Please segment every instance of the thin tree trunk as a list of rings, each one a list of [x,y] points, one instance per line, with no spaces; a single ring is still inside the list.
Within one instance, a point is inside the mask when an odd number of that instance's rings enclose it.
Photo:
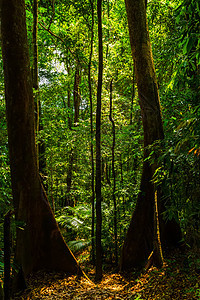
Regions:
[[[73,166],[74,158],[73,147],[70,151],[69,155],[67,173],[67,180],[66,178],[67,188],[66,194],[64,197],[63,206],[74,206],[74,204],[72,200],[71,192],[72,180]],[[68,117],[68,126],[69,130],[72,130],[72,124],[71,105],[71,96],[70,85],[68,82],[67,89],[67,99]],[[79,84],[77,88],[76,73],[75,71],[74,84],[74,103],[76,102],[77,96],[76,94],[75,96],[75,89],[77,89],[79,88]],[[67,63],[67,67],[68,77],[70,74],[70,68],[68,62]],[[77,116],[75,117],[76,121],[78,122]],[[64,104],[66,108],[65,101],[64,103]],[[78,111],[79,109],[79,104],[78,106]]]
[[[71,131],[72,124],[71,111],[71,94],[70,85],[68,82],[67,89],[67,100],[68,116],[68,126]],[[67,62],[67,71],[69,77],[70,74],[70,68]]]
[[[134,124],[133,123],[133,103],[135,96],[135,77],[134,72],[133,70],[133,74],[132,89],[131,103],[130,116],[130,125]]]
[[[109,169],[110,169],[110,165],[108,160],[106,156],[105,165],[105,177],[107,184],[111,185],[109,184],[111,184],[110,179],[110,173],[111,173]]]
[[[77,126],[77,124],[79,120],[79,116],[80,100],[81,100],[80,95],[80,85],[81,77],[78,63],[77,62],[76,71],[75,69],[74,84],[74,94],[73,92],[74,100],[74,112],[75,110],[74,117],[74,126]]]
[[[106,53],[106,59],[108,59],[109,47],[110,32],[110,30],[108,27],[107,32],[107,38]],[[110,5],[109,0],[107,0],[107,20],[109,24],[110,14]]]
[[[80,101],[80,83],[81,79],[79,67],[78,62],[77,64],[74,76],[74,88],[73,92],[74,106],[74,122],[73,126],[77,126],[79,121],[79,117]],[[76,153],[75,150],[76,150],[75,147],[72,147],[72,148],[69,155],[69,161],[67,175],[67,187],[66,200],[65,205],[68,206],[74,207],[74,202],[71,195],[72,180],[73,172],[73,166],[75,158]],[[70,94],[68,89],[68,107],[70,107]],[[68,119],[69,123],[69,127],[71,130],[71,122],[70,118]]]
[[[33,57],[32,76],[33,80],[34,96],[35,119],[35,129],[36,135],[38,134],[39,130],[39,90],[38,71],[38,45],[37,41],[38,27],[38,0],[34,0],[33,3],[33,31],[32,35],[33,39]],[[38,143],[36,149],[37,149],[37,153],[39,153],[39,150]]]
[[[120,180],[121,188],[123,188],[123,182],[124,184],[123,175],[123,165],[122,160],[122,156],[120,153]],[[122,199],[123,199],[122,206],[123,216],[125,219],[126,215],[126,206],[124,194],[123,192]]]
[[[11,257],[11,248],[10,250],[11,244],[10,227],[12,212],[10,211],[5,215],[4,222],[4,300],[10,300],[11,290],[11,276],[10,278],[11,267],[10,263]]]
[[[159,268],[163,266],[163,256],[161,243],[160,236],[160,232],[159,217],[158,206],[157,191],[155,191],[155,201],[154,218],[154,245],[153,243],[154,249],[154,265]]]
[[[102,31],[102,0],[97,0],[97,4],[98,26],[98,44],[99,50],[98,48],[99,61],[98,78],[97,95],[97,99],[96,122],[96,273],[95,277],[96,281],[102,280],[102,256],[101,233],[102,220],[101,205],[102,198],[101,191],[101,98],[102,88],[103,66],[103,54]]]
[[[0,300],[4,300],[4,294],[2,285],[0,283]]]
[[[43,138],[40,138],[38,142],[39,160],[39,170],[40,176],[46,192],[47,192],[48,186],[47,182],[46,184],[45,182],[45,178],[47,174],[47,166],[46,157],[45,155],[46,151],[45,142]],[[43,129],[43,122],[41,116],[41,104],[39,100],[39,131],[40,133]]]
[[[34,96],[35,120],[35,127],[36,135],[43,129],[43,125],[41,121],[41,105],[39,97],[39,85],[38,64],[38,42],[37,38],[38,34],[38,0],[34,0],[33,3],[33,35],[32,33],[33,39],[33,55],[32,76],[33,80]],[[44,181],[44,175],[46,175],[46,168],[45,149],[45,145],[44,141],[40,139],[40,140],[37,141],[37,147],[36,145],[37,155],[39,160],[38,162],[39,166],[39,170],[41,177],[42,181]],[[44,185],[46,189],[47,189],[47,185]]]
[[[71,115],[71,96],[70,89],[68,86],[68,91],[67,92],[68,98],[67,105],[69,113],[68,114],[68,124],[70,131],[72,126]]]
[[[91,232],[92,248],[92,258],[93,266],[95,263],[95,181],[94,160],[94,153],[93,140],[94,136],[93,123],[93,107],[92,94],[91,73],[91,66],[93,51],[94,30],[94,9],[93,0],[90,0],[91,10],[92,14],[91,35],[90,48],[90,52],[88,68],[88,79],[89,91],[90,111],[90,136],[91,142],[90,140],[91,164],[91,186],[92,194],[91,198],[92,210],[92,228]]]
[[[73,170],[74,154],[74,149],[71,149],[69,156],[69,161],[67,173],[67,189],[65,201],[65,206],[69,206],[74,207],[74,200],[73,202],[71,193],[72,181],[72,174]]]
[[[16,249],[15,258],[16,262],[22,269],[23,275],[26,277],[32,272],[43,269],[57,271],[63,271],[69,274],[82,273],[76,260],[64,241],[61,234],[40,181],[37,161],[35,141],[34,108],[32,85],[26,27],[25,4],[25,0],[2,0],[1,20],[2,42],[2,49],[4,69],[5,92],[8,136],[12,189],[16,220],[21,226],[17,228]]]
[[[53,156],[51,151],[50,156],[50,195],[51,203],[51,207],[53,211],[54,214],[55,212],[55,205],[53,191],[54,178],[53,177]]]
[[[115,264],[118,265],[118,253],[117,234],[117,208],[115,192],[116,192],[116,183],[115,164],[115,125],[114,121],[112,117],[112,85],[113,81],[111,78],[110,87],[110,110],[109,117],[110,121],[112,124],[112,134],[113,138],[112,147],[112,165],[113,183],[113,189],[112,194],[114,210],[114,230],[115,248]]]
[[[79,67],[78,62],[77,64],[74,76],[74,88],[73,92],[74,106],[74,121],[73,126],[77,126],[79,121],[79,117],[80,101],[80,81],[81,79]],[[70,151],[69,157],[69,161],[67,173],[67,190],[65,202],[65,206],[69,206],[74,207],[74,202],[71,195],[72,180],[73,172],[73,166],[75,159],[76,152],[75,151],[75,147],[72,147]],[[70,108],[70,91],[68,87],[68,108]],[[69,129],[73,129],[71,127],[71,120],[70,115],[68,119]],[[69,67],[68,69],[68,74],[69,72]]]
[[[37,40],[38,30],[38,0],[34,0],[33,3],[33,62],[32,71],[33,83],[33,87],[36,91],[37,90],[39,89],[38,72],[38,44]]]

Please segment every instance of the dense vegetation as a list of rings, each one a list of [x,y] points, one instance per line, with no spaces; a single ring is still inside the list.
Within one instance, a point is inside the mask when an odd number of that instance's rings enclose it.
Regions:
[[[98,42],[96,4],[92,1],[40,0],[38,10],[38,54],[39,90],[34,89],[34,93],[39,99],[39,124],[36,137],[40,156],[40,175],[48,196],[51,206],[66,242],[73,252],[85,249],[90,256],[85,256],[83,260],[94,260],[92,211],[94,198],[92,187],[95,146],[96,105],[98,76]],[[162,199],[167,209],[164,214],[165,220],[176,219],[180,224],[184,240],[188,246],[197,250],[200,246],[200,205],[199,201],[200,187],[200,108],[199,104],[200,88],[200,54],[199,21],[200,8],[198,1],[180,0],[150,0],[147,6],[148,23],[157,78],[159,88],[165,138],[154,146],[147,159],[152,163],[156,146],[160,149],[159,166],[154,175],[155,184],[162,187]],[[116,264],[116,252],[120,257],[120,252],[139,191],[143,159],[143,130],[130,46],[126,12],[124,1],[106,0],[102,3],[103,40],[103,76],[101,116],[101,129],[102,231],[103,265]],[[3,66],[0,70],[0,251],[0,272],[3,273],[3,223],[6,212],[13,209],[9,163],[4,91]],[[28,36],[32,70],[34,65],[33,38],[32,32],[33,24],[33,1],[27,0],[26,7]],[[14,254],[16,222],[12,220],[12,250]],[[115,146],[113,149],[113,123],[115,130]],[[114,250],[117,230],[117,252]],[[112,96],[112,118],[110,107]],[[114,153],[114,170],[112,163]],[[199,264],[198,258],[195,264]],[[0,61],[2,67],[2,57]]]

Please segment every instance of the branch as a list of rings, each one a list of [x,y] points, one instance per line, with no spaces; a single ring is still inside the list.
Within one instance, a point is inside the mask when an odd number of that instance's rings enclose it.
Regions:
[[[65,44],[65,43],[64,39],[57,35],[49,29],[50,26],[48,26],[48,29],[46,26],[39,21],[38,24],[45,30],[53,36],[59,40],[63,43]],[[67,48],[72,55],[73,57],[74,55],[74,54],[69,47]]]
[[[53,21],[53,19],[55,15],[55,7],[54,3],[55,5],[55,0],[52,0],[52,15],[49,23],[48,30],[49,30],[51,25]]]
[[[39,21],[38,22],[38,23],[40,26],[54,37],[61,41],[64,45],[65,43],[64,39],[57,35],[53,32],[50,29],[50,27],[52,23],[53,18],[55,14],[54,1],[53,2],[53,14],[51,18],[50,23],[47,28],[47,25]],[[26,9],[32,13],[31,9],[26,5]],[[72,49],[68,48],[69,52],[73,55],[71,56],[74,56],[74,53],[70,50]]]
[[[51,26],[49,25],[47,29],[46,25],[43,25],[39,20],[38,24],[44,29],[48,32],[53,36],[60,40],[61,42],[65,43],[65,42],[62,38],[51,31],[49,27]]]

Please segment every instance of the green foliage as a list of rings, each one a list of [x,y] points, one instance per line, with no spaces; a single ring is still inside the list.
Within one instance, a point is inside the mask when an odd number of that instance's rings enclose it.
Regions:
[[[91,244],[90,241],[84,240],[83,239],[81,240],[69,241],[68,244],[69,248],[74,252],[76,252],[81,251],[87,247]]]
[[[198,102],[198,97],[199,93],[198,91],[199,81],[198,70],[200,62],[200,54],[199,31],[199,6],[198,1],[193,1],[183,0],[176,10],[176,19],[177,29],[179,32],[179,36],[177,39],[178,45],[182,52],[179,59],[179,68],[178,66],[175,82],[176,85],[186,87],[187,84],[195,94],[196,92],[196,97],[193,97],[196,105]]]
[[[91,207],[87,205],[81,206],[83,205],[78,205],[74,207],[68,207],[70,206],[64,207],[60,212],[59,210],[56,214],[56,219],[58,223],[63,230],[63,233],[68,243],[69,241],[73,247],[74,248],[85,247],[83,246],[87,245],[90,240],[91,224]]]
[[[0,248],[0,277],[4,276],[3,275],[4,269],[4,257],[3,252]]]
[[[198,288],[197,287],[195,296],[199,298],[200,298],[200,289]]]
[[[165,218],[170,219],[175,218],[181,225],[187,241],[192,245],[199,245],[200,227],[200,209],[199,200],[200,186],[199,182],[200,170],[199,144],[200,130],[200,113],[199,106],[192,106],[192,101],[191,97],[192,93],[189,89],[187,93],[181,94],[181,93],[173,95],[173,101],[170,105],[170,92],[166,95],[167,103],[166,101],[167,107],[165,121],[166,131],[166,138],[162,147],[162,154],[160,157],[160,166],[155,175],[155,182],[162,185],[162,188],[164,192],[163,200],[167,209],[164,214]],[[170,118],[170,113],[175,117]]]
[[[65,238],[71,248],[77,251],[91,246],[91,157],[90,146],[92,141],[95,150],[95,137],[90,135],[90,111],[88,77],[88,68],[90,49],[91,27],[91,1],[54,1],[54,5],[45,0],[39,0],[38,48],[41,116],[40,114],[41,129],[37,137],[37,143],[43,142],[45,146],[44,153],[46,168],[41,175],[57,220]],[[147,14],[162,107],[165,141],[150,150],[150,160],[154,159],[156,148],[161,152],[159,169],[155,173],[154,180],[156,184],[162,185],[164,202],[167,208],[165,219],[174,217],[180,222],[184,233],[187,237],[193,230],[198,238],[200,209],[199,200],[200,150],[199,139],[200,135],[199,86],[199,1],[179,0],[148,1]],[[102,98],[102,212],[103,217],[102,240],[104,253],[108,260],[113,261],[114,227],[112,194],[113,180],[111,164],[112,128],[109,118],[109,83],[113,79],[113,118],[115,122],[116,135],[115,156],[118,246],[121,247],[138,196],[143,158],[143,134],[140,109],[134,78],[125,6],[124,1],[103,1],[103,26],[104,68]],[[0,226],[2,227],[3,217],[12,201],[11,191],[3,84],[3,73],[0,67]],[[98,71],[98,48],[96,10],[95,6],[95,16],[93,50],[91,66],[93,110],[93,126],[95,129],[96,94]],[[79,86],[81,100],[79,122],[74,125],[74,90],[75,70],[79,67],[81,80]],[[32,45],[32,1],[26,0],[28,37],[30,46],[31,65],[33,60]],[[71,200],[72,206],[66,205],[67,197]],[[0,244],[1,249],[3,240],[1,229]]]

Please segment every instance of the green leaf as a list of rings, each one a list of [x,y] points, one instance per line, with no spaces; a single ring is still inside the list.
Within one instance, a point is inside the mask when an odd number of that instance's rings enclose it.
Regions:
[[[196,56],[197,63],[199,66],[200,62],[200,53],[197,53]]]
[[[191,50],[194,44],[194,41],[192,37],[189,37],[186,42],[183,48],[183,54],[189,54],[189,53]]]

